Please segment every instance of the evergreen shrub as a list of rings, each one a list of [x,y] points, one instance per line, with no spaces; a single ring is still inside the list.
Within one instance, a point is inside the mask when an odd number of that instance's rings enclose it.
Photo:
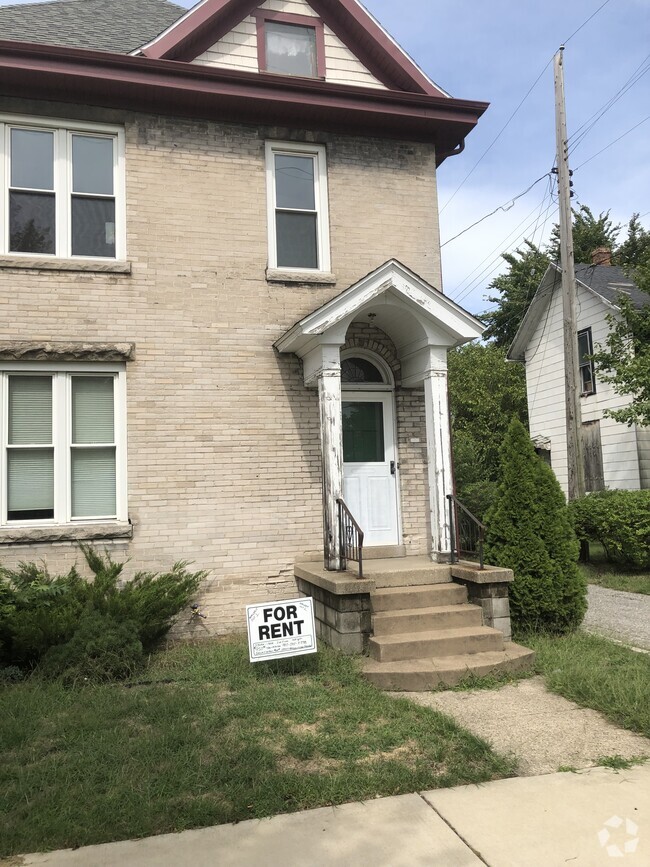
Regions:
[[[569,509],[574,528],[579,539],[600,542],[609,560],[630,567],[641,569],[650,569],[650,490],[606,490],[592,493],[571,503]]]
[[[178,562],[166,573],[138,572],[129,581],[120,578],[125,564],[113,561],[108,553],[103,556],[89,546],[79,545],[94,578],[88,582],[74,567],[66,574],[52,577],[45,565],[22,563],[15,569],[0,568],[0,665],[17,666],[23,670],[33,669],[43,662],[43,672],[52,676],[70,669],[75,678],[82,670],[83,647],[88,648],[88,663],[84,677],[105,677],[102,671],[119,676],[135,667],[144,653],[151,651],[170,628],[179,612],[188,605],[205,576],[204,572],[188,573],[187,563]],[[103,651],[104,662],[99,661]],[[106,639],[100,640],[103,631]]]
[[[514,570],[515,580],[510,589],[511,614],[516,628],[561,633],[575,629],[582,622],[586,609],[586,583],[578,568],[579,544],[570,522],[564,495],[551,468],[538,457],[524,425],[514,417],[503,442],[501,453],[501,478],[494,501],[486,516],[487,531],[485,557],[488,563]]]

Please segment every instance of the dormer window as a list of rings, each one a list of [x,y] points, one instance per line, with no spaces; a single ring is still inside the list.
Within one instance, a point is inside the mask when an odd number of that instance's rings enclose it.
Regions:
[[[325,78],[325,56],[323,24],[319,18],[292,14],[268,12],[260,10],[257,16],[258,58],[260,72],[311,78]]]

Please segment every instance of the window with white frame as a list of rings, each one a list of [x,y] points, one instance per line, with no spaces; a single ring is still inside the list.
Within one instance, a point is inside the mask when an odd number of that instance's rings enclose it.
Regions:
[[[324,146],[275,143],[267,143],[266,150],[267,169],[269,241],[269,266],[276,269],[330,271],[330,254],[326,156]]]
[[[0,253],[44,256],[121,259],[125,257],[123,134],[121,130],[90,124],[72,124],[63,126],[59,122],[0,117],[0,179],[2,183],[3,199],[0,215]]]
[[[53,524],[96,521],[126,521],[125,368],[120,365],[79,365],[56,368],[15,363],[0,369],[0,394],[2,409],[2,458],[0,464],[1,501],[0,524],[5,526]]]

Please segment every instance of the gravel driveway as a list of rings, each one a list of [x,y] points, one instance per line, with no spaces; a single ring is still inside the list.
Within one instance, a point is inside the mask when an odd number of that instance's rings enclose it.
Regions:
[[[650,596],[613,590],[589,584],[588,591],[588,610],[582,627],[588,631],[601,634],[634,646],[650,650]]]

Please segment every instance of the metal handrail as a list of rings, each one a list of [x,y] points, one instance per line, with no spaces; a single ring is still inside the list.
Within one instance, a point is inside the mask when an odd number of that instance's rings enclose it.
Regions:
[[[340,547],[340,571],[346,571],[348,559],[359,563],[359,578],[363,578],[363,549],[364,533],[347,506],[344,499],[337,498]]]
[[[478,520],[456,496],[449,494],[447,498],[449,502],[451,547],[450,558],[452,565],[460,559],[460,554],[478,554],[479,566],[480,571],[484,569],[484,558],[483,554],[486,526]],[[459,513],[459,509],[462,514],[462,519]],[[464,540],[467,544],[463,545]]]

